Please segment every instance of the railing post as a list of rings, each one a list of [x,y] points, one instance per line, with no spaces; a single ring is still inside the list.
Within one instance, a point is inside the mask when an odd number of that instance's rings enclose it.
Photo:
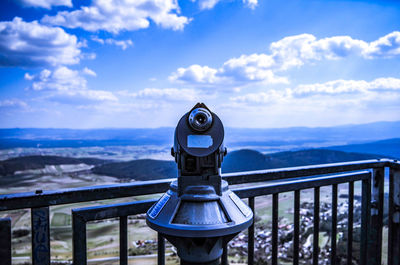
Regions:
[[[313,226],[314,224],[313,233],[313,265],[318,265],[319,251],[319,226],[320,222],[319,218],[320,206],[320,187],[315,187],[314,190],[314,213]]]
[[[366,179],[362,181],[362,206],[361,227],[361,235],[360,256],[360,264],[367,264],[367,259],[368,249],[367,251],[368,243],[368,238],[370,211],[371,189],[371,179]]]
[[[11,219],[9,218],[4,218],[0,219],[0,259],[2,263],[1,264],[7,265],[11,265],[11,259],[12,255],[11,248]]]
[[[336,258],[337,240],[337,213],[338,193],[338,184],[333,184],[332,187],[332,223],[331,242],[331,255],[330,260],[331,258],[331,265],[336,265],[337,256]]]
[[[382,238],[383,211],[384,185],[384,168],[374,168],[372,174],[372,184],[371,207],[371,216],[369,229],[368,248],[368,264],[373,265],[381,265]]]
[[[254,197],[250,197],[248,200],[250,209],[253,211],[254,217],[252,225],[248,228],[248,265],[253,265],[254,263],[254,233],[255,207],[255,199]]]
[[[278,226],[279,206],[279,193],[275,193],[274,192],[272,202],[273,200],[272,219],[272,265],[277,265],[278,263]]]
[[[223,247],[223,252],[221,257],[221,261],[220,264],[223,265],[228,265],[228,247],[226,243]]]
[[[158,263],[156,264],[161,265],[165,265],[165,239],[162,235],[161,233],[157,233],[158,237]]]
[[[293,241],[293,265],[298,265],[299,263],[299,241],[300,221],[300,190],[295,190],[294,201],[294,222]]]
[[[50,236],[49,213],[49,207],[42,207],[38,208],[31,208],[31,216],[32,238],[32,265],[50,265]]]
[[[120,252],[120,265],[127,265],[128,263],[128,225],[127,220],[128,222],[128,217],[126,216],[120,216],[119,225],[121,226],[119,226]]]
[[[400,170],[391,168],[390,170],[389,203],[389,236],[388,265],[400,265]]]
[[[73,242],[73,265],[86,265],[87,263],[87,250],[86,241],[87,243],[86,234],[86,221],[78,214],[72,210],[72,222],[73,232],[72,236]]]
[[[348,265],[352,265],[353,263],[352,259],[353,253],[353,228],[354,200],[354,182],[352,181],[350,182],[349,183],[349,188],[348,207],[348,230],[347,249],[347,263]]]

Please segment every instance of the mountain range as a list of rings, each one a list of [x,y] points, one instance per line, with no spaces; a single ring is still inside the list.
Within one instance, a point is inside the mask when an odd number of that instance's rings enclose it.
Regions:
[[[400,159],[400,138],[395,138],[393,139],[388,139],[379,141],[360,144],[352,144],[348,145],[334,146],[326,147],[326,149],[333,150],[348,152],[353,152],[370,154],[381,155],[398,159]]]
[[[269,146],[273,147],[286,146],[293,147],[300,149],[315,147],[338,145],[359,144],[374,141],[400,137],[400,121],[392,122],[379,122],[355,125],[346,125],[330,127],[316,127],[312,128],[306,127],[275,128],[269,129],[225,128],[225,144],[230,147],[244,147]],[[51,129],[29,128],[20,128],[0,129],[0,149],[5,149],[19,147],[40,147],[44,148],[61,147],[117,146],[130,145],[166,145],[173,146],[174,128],[170,127],[162,127],[164,128],[144,129]]]
[[[95,166],[90,170],[96,174],[116,177],[122,179],[149,180],[167,178],[173,178],[177,176],[177,167],[174,161],[144,159],[120,162],[89,158],[76,158],[53,156],[25,156],[1,161],[0,162],[0,175],[11,175],[18,171],[33,169],[43,168],[47,165],[74,164],[78,164],[83,163]],[[222,165],[222,173],[266,169],[295,166],[340,162],[379,158],[384,156],[368,154],[350,153],[341,151],[318,149],[310,149],[306,150],[274,153],[265,155],[255,150],[240,150],[231,152],[226,156]]]

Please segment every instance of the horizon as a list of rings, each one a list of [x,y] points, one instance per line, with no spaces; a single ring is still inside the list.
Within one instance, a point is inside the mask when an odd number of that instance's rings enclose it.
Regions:
[[[47,130],[45,129],[52,130],[133,130],[137,129],[139,130],[144,129],[142,130],[153,129],[174,129],[176,126],[161,126],[159,127],[105,127],[79,128],[45,127],[0,127],[0,130],[24,129],[40,129]],[[308,129],[329,128],[338,127],[359,126],[368,125],[380,123],[400,123],[400,120],[396,120],[394,121],[380,121],[364,123],[353,123],[343,124],[331,126],[301,126],[279,127],[238,127],[224,126],[224,128],[235,129],[253,129],[258,130],[258,129],[262,130],[277,129],[289,129],[304,128]]]
[[[77,129],[174,127],[182,115],[192,108],[196,102],[203,102],[222,119],[226,127],[265,129],[303,127],[312,128],[400,121],[400,1],[357,0],[330,1],[228,0],[165,1],[145,0],[141,2],[122,0],[53,1],[9,0],[1,3],[0,16],[0,126],[4,128],[70,128]]]

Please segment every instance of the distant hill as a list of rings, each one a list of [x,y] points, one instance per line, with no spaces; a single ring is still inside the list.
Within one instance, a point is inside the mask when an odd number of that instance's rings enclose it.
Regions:
[[[379,141],[361,144],[357,144],[347,145],[338,146],[326,147],[326,149],[333,150],[348,152],[352,152],[363,153],[374,154],[393,157],[394,158],[400,159],[400,138],[396,138],[394,139],[390,139]]]
[[[177,177],[177,167],[174,161],[155,160],[149,159],[141,159],[125,162],[119,162],[106,164],[94,167],[92,170],[93,173],[121,178],[133,179],[138,180],[150,180],[168,178],[173,178]]]
[[[351,161],[379,158],[382,156],[377,155],[350,153],[339,151],[315,149],[290,152],[283,152],[266,155],[253,150],[245,150],[233,151],[226,156],[222,165],[222,172],[225,173],[275,168],[316,164]],[[97,174],[106,175],[122,178],[130,178],[138,180],[145,180],[167,178],[173,178],[177,176],[176,164],[172,161],[164,161],[147,159],[145,160],[137,160],[126,162],[110,163],[95,167],[91,171]]]
[[[0,149],[5,149],[19,147],[38,147],[42,148],[75,147],[110,146],[143,145],[168,145],[172,143],[174,134],[174,128],[139,129],[50,129],[28,128],[12,128],[10,129],[0,129]]]
[[[225,173],[252,170],[270,169],[275,168],[309,165],[340,162],[380,158],[383,156],[377,155],[354,153],[349,153],[340,151],[317,149],[310,149],[308,150],[282,152],[265,155],[253,150],[242,150],[231,152],[224,160],[222,167],[222,172]]]
[[[348,125],[328,127],[299,127],[260,129],[238,128],[225,127],[225,142],[228,147],[258,146],[299,146],[303,149],[305,148],[325,146],[330,145],[355,144],[400,137],[400,121],[393,122],[379,122],[355,125]],[[174,127],[163,127],[163,128],[131,129],[55,129],[21,128],[0,129],[0,149],[20,147],[39,147],[43,148],[62,147],[118,146],[125,145],[173,145]]]
[[[0,175],[11,175],[17,171],[43,168],[47,165],[78,164],[83,163],[96,166],[91,171],[96,174],[111,176],[119,178],[141,180],[149,180],[167,178],[173,178],[177,176],[177,167],[174,161],[143,159],[124,162],[117,162],[92,158],[75,158],[55,156],[26,156],[0,161]],[[282,152],[265,155],[257,151],[245,149],[231,152],[226,156],[222,165],[222,172],[224,173],[255,170],[318,164],[350,161],[380,158],[388,156],[370,154],[354,153],[333,150],[315,149],[287,152]]]
[[[110,161],[100,159],[92,158],[76,158],[56,156],[24,156],[1,161],[0,162],[0,175],[11,175],[17,171],[21,171],[31,169],[39,169],[43,168],[47,165],[77,164],[81,164],[82,163],[90,165],[99,165],[110,162]]]
[[[282,128],[260,129],[234,128],[226,128],[225,142],[227,146],[232,146],[239,145],[243,146],[247,144],[250,146],[267,144],[270,145],[274,145],[295,144],[301,142],[343,142],[344,144],[351,143],[362,143],[370,141],[374,141],[400,137],[400,121],[396,121],[392,122],[378,122],[363,124],[353,124],[328,127],[296,127]]]

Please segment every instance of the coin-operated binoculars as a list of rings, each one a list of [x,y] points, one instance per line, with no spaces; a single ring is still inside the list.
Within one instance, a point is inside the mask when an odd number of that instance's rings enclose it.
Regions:
[[[198,103],[180,119],[175,131],[174,147],[170,150],[178,166],[178,180],[172,182],[168,191],[147,211],[147,225],[160,233],[177,248],[182,265],[191,264],[218,264],[225,245],[241,231],[249,227],[253,221],[253,214],[251,210],[236,194],[229,190],[227,182],[221,178],[221,165],[227,149],[223,146],[224,130],[221,120],[202,103]]]

